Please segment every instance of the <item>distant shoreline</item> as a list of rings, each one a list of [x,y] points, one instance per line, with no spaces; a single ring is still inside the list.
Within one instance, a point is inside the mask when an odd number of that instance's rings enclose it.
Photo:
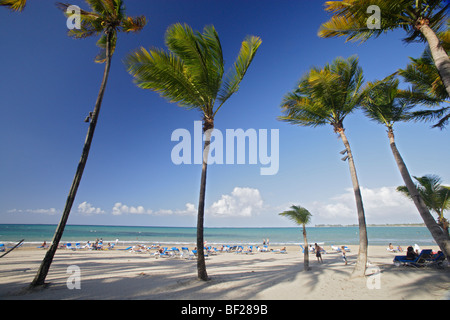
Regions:
[[[411,223],[409,224],[368,224],[367,227],[426,227],[424,223]],[[358,227],[358,225],[356,224],[347,225],[335,224],[317,224],[314,226],[319,228],[326,227]]]

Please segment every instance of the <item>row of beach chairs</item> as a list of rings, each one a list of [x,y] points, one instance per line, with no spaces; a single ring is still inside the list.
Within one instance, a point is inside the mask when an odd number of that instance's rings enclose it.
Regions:
[[[440,251],[437,253],[433,254],[433,251],[430,249],[423,249],[418,256],[413,259],[407,259],[407,256],[395,256],[393,261],[395,266],[407,266],[418,267],[433,266],[440,267],[445,260],[445,255]]]
[[[66,243],[65,246],[66,249],[73,250],[80,250],[85,249],[94,250],[110,250],[114,249],[115,244],[113,243],[112,243],[107,246],[102,245],[104,244],[98,244],[95,248],[92,244],[90,245],[86,245],[82,246],[81,243],[75,243],[75,245],[72,245],[72,243]],[[42,247],[37,247],[39,248],[43,247],[41,246]]]

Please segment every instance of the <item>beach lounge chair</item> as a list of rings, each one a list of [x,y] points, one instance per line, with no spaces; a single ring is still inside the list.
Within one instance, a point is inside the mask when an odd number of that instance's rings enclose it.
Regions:
[[[445,260],[445,254],[444,256],[443,252],[439,251],[438,253],[434,254],[431,255],[430,259],[426,261],[427,263],[427,265],[431,266],[442,267]]]
[[[71,244],[71,243],[67,243],[66,245],[66,249],[75,250],[77,249],[71,245],[73,244]]]
[[[193,253],[196,258],[197,256],[197,250],[192,250],[192,254]],[[208,255],[205,251],[204,253],[204,256],[205,258],[209,256]]]
[[[161,248],[163,249],[162,251],[158,250],[154,253],[152,254],[155,258],[164,257],[169,257],[169,254],[167,252],[168,248],[166,247]]]
[[[179,249],[176,247],[172,247],[169,252],[169,256],[172,257],[181,257],[181,253]]]
[[[0,244],[0,252],[5,252],[5,245],[4,244]]]
[[[393,261],[396,266],[400,266],[403,265],[417,267],[425,266],[427,261],[433,260],[432,259],[432,250],[430,249],[425,249],[420,252],[420,254],[414,259],[407,259],[406,256],[395,256],[394,260]]]
[[[180,257],[186,259],[191,260],[194,256],[194,254],[190,252],[188,247],[182,247],[181,253]]]
[[[76,243],[75,246],[76,249],[82,249],[80,243]]]
[[[120,250],[127,251],[132,249],[132,246],[129,246],[129,247],[121,249],[117,249]]]

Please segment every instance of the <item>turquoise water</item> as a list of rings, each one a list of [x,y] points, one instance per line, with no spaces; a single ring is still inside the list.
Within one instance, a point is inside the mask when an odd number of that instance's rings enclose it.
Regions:
[[[98,238],[102,238],[104,242],[114,242],[118,238],[120,243],[149,243],[196,244],[196,229],[189,227],[155,227],[133,226],[102,226],[80,225],[67,225],[62,238],[62,242],[79,242],[94,241]],[[263,240],[269,238],[270,244],[279,245],[299,244],[303,242],[302,230],[298,227],[291,228],[205,228],[204,237],[210,244],[262,244]],[[386,245],[391,242],[394,246],[399,245],[405,246],[414,244],[425,245],[431,245],[435,244],[427,228],[423,227],[368,227],[369,244],[376,245]],[[25,243],[31,244],[51,241],[57,225],[0,224],[0,243],[15,242],[25,238]],[[307,227],[307,235],[309,243],[321,242],[326,245],[359,244],[358,227]]]

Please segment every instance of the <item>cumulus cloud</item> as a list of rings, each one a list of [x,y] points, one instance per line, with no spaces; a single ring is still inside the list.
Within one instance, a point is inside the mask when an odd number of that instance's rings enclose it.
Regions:
[[[175,210],[169,209],[161,209],[155,211],[151,209],[147,209],[142,206],[129,206],[120,202],[116,202],[112,210],[113,215],[132,214],[136,214],[159,215],[192,215],[197,213],[197,208],[196,210],[194,204],[190,203],[186,203],[185,209],[179,209]]]
[[[153,211],[149,209],[146,209],[142,206],[136,206],[138,207],[132,206],[128,206],[119,202],[118,202],[114,204],[112,211],[113,216],[114,215],[131,214],[151,214]]]
[[[94,207],[89,203],[85,201],[85,202],[80,203],[78,206],[78,212],[86,215],[99,214],[104,214],[105,212],[105,211],[99,208],[96,208]]]
[[[420,218],[413,203],[403,195],[396,191],[396,187],[384,187],[372,189],[361,187],[361,191],[366,218],[369,223],[393,223],[416,222]],[[328,220],[331,223],[355,223],[357,220],[356,206],[353,189],[348,187],[345,192],[334,197],[327,202],[314,202],[310,204],[308,209],[323,223],[327,223]]]
[[[231,193],[232,194],[222,195],[220,199],[212,204],[208,209],[207,213],[214,216],[223,217],[238,216],[249,217],[253,215],[263,208],[263,201],[261,197],[260,193],[258,189],[251,188],[247,188],[235,187]]]

